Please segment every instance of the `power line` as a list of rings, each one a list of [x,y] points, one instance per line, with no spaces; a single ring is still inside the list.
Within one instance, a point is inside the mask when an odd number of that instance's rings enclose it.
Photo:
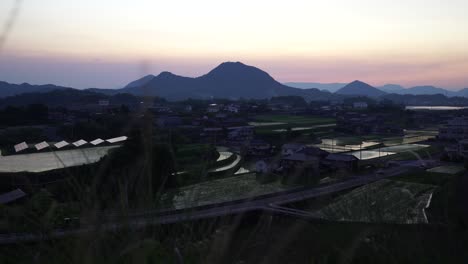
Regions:
[[[5,22],[3,29],[0,35],[0,52],[1,52],[6,41],[15,23],[21,8],[21,3],[22,5],[23,0],[15,0],[12,8],[6,21]]]

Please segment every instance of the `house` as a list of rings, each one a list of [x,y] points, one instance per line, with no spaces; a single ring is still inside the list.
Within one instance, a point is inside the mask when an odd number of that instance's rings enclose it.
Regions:
[[[220,141],[225,139],[225,136],[223,128],[217,127],[210,127],[206,128],[203,128],[200,134],[202,141],[207,142],[213,143],[215,144]]]
[[[287,171],[296,169],[307,166],[317,167],[318,169],[320,158],[321,157],[311,155],[307,155],[307,154],[302,152],[298,152],[291,155],[286,156],[282,157],[281,162],[281,166]]]
[[[458,142],[459,143],[446,145],[444,150],[447,156],[450,160],[454,160],[454,161],[468,158],[468,139],[464,139],[466,140],[461,140]]]
[[[365,102],[354,102],[353,104],[353,108],[356,109],[366,109],[368,108],[368,104]]]
[[[103,99],[98,101],[98,105],[102,107],[106,107],[110,105],[110,104],[109,100]]]
[[[175,128],[180,126],[183,124],[183,120],[178,116],[161,116],[156,119],[156,125],[161,128]]]
[[[404,130],[401,126],[393,124],[392,125],[386,124],[377,124],[379,125],[375,125],[372,130],[374,134],[383,135],[404,135]]]
[[[242,142],[250,142],[252,139],[254,134],[254,130],[252,126],[242,126],[238,127],[227,127],[228,133],[227,137],[229,141]]]
[[[280,163],[280,168],[283,173],[283,177],[282,182],[287,184],[288,183],[301,183],[305,184],[316,183],[321,179],[322,172],[327,168],[322,164],[322,160],[328,155],[328,152],[319,149],[315,147],[307,147],[303,149],[290,155],[283,156]]]
[[[218,113],[223,107],[223,105],[214,104],[210,104],[207,109],[207,112],[210,113]]]
[[[273,158],[264,158],[255,162],[255,167],[254,169],[257,174],[277,173],[281,172],[283,170],[280,166],[280,162],[277,160]]]
[[[248,125],[247,121],[243,118],[237,117],[230,117],[223,120],[222,121],[222,125],[227,127],[238,126],[246,126]]]
[[[359,159],[356,157],[352,155],[336,153],[332,153],[334,154],[330,154],[325,158],[324,163],[325,164],[334,169],[344,169],[348,171],[354,172],[357,171],[358,167],[358,163]]]
[[[254,156],[263,156],[271,154],[271,145],[267,142],[263,140],[259,139],[253,139],[255,140],[251,140],[248,146],[248,154]]]
[[[225,107],[225,111],[227,111],[233,113],[239,113],[240,110],[240,106],[239,105],[231,104]]]
[[[459,140],[468,139],[468,118],[466,117],[458,117],[451,120],[449,120],[447,124],[443,127],[439,129],[439,133],[438,138],[442,140]]]
[[[61,122],[66,121],[68,116],[66,112],[64,111],[55,111],[49,110],[48,115],[48,120],[53,121],[57,121]]]
[[[402,135],[404,132],[401,126],[395,125],[390,125],[386,124],[385,120],[392,120],[393,116],[387,116],[379,114],[362,114],[354,112],[348,112],[337,117],[337,125],[336,130],[340,132],[362,135],[372,134],[396,135]]]
[[[155,105],[149,108],[153,113],[171,113],[172,111],[172,109],[170,107],[161,105]]]
[[[272,172],[274,167],[269,161],[265,160],[260,160],[255,163],[255,169],[256,173],[260,173],[264,174]]]
[[[186,113],[187,112],[192,112],[192,106],[190,105],[186,105],[184,109]]]
[[[313,167],[318,170],[319,165],[320,161],[326,157],[329,153],[317,147],[309,147],[305,146],[297,148],[298,150],[291,154],[287,155],[283,155],[281,162],[281,166],[287,170],[308,167]]]
[[[285,144],[282,146],[282,150],[281,152],[282,156],[286,156],[291,155],[297,152],[302,150],[306,147],[304,144],[294,143],[287,143],[289,144]]]

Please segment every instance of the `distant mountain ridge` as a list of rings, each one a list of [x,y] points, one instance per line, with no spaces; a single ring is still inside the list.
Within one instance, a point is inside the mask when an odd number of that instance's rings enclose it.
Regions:
[[[438,88],[433,86],[415,86],[417,87],[413,87],[405,89],[404,89],[398,92],[399,94],[403,94],[422,95],[427,95],[442,94],[448,96],[455,96],[456,92],[447,90],[442,88]]]
[[[53,85],[52,84],[40,85],[32,85],[27,83],[19,84],[13,84],[1,81],[0,82],[0,98],[5,97],[17,95],[25,93],[42,92],[48,92],[54,90],[69,89],[69,87],[65,87]]]
[[[375,87],[387,93],[398,93],[406,89],[402,86],[397,84],[386,84],[386,85],[379,87]]]
[[[139,96],[147,95],[152,96],[157,96],[171,100],[181,100],[189,98],[200,99],[220,98],[231,99],[266,99],[277,96],[301,96],[310,101],[320,101],[339,100],[351,96],[365,96],[377,98],[387,94],[410,95],[435,95],[440,94],[450,97],[462,96],[468,98],[468,88],[457,91],[452,91],[432,86],[419,86],[407,88],[397,84],[388,84],[377,88],[361,81],[355,81],[348,84],[342,83],[331,83],[327,84],[315,83],[291,83],[283,84],[278,82],[266,72],[253,66],[249,66],[239,62],[224,62],[206,74],[196,78],[179,76],[169,72],[163,72],[156,76],[150,74],[131,82],[121,89],[100,89],[96,88],[84,89],[87,91],[109,95],[114,95],[120,93],[128,93]],[[55,90],[72,89],[72,88],[49,84],[45,85],[17,84],[12,84],[0,81],[0,98],[27,93],[43,93]]]
[[[381,86],[374,87],[384,92],[389,94],[412,95],[429,95],[442,94],[449,97],[460,96],[464,97],[468,97],[468,88],[457,90],[450,90],[442,88],[429,85],[417,86],[406,88],[401,85],[395,84],[386,84]],[[333,93],[337,91],[347,85],[347,83],[328,83],[306,82],[288,82],[283,84],[293,87],[302,89],[309,88],[316,88],[323,91],[328,91]]]
[[[368,84],[358,80],[357,80],[350,83],[337,91],[336,90],[336,94],[347,95],[355,95],[373,97],[378,97],[386,94],[386,93]]]
[[[267,73],[255,67],[246,65],[239,62],[226,62],[221,64],[206,74],[195,78],[179,76],[169,72],[163,72],[153,78],[145,77],[131,83],[118,91],[138,95],[159,96],[171,100],[180,100],[190,98],[206,99],[217,98],[237,99],[241,98],[260,99],[265,99],[277,96],[291,95],[302,96],[308,100],[328,100],[336,96],[313,88],[309,89],[300,89],[287,86],[278,82]]]
[[[142,86],[146,85],[149,82],[157,76],[153,76],[155,75],[149,74],[151,75],[147,75],[126,85],[124,88],[130,88]]]
[[[333,93],[337,91],[347,85],[349,83],[327,83],[307,82],[288,82],[283,84],[285,84],[285,85],[296,88],[306,89],[311,88],[315,88],[324,91],[332,92]]]

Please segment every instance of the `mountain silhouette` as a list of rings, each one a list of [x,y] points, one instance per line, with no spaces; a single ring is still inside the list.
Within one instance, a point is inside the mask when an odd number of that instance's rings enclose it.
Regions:
[[[316,88],[320,90],[325,91],[331,92],[333,93],[347,85],[347,83],[327,83],[307,82],[287,82],[289,83],[284,83],[284,85],[296,88],[302,88],[300,89],[311,88]]]
[[[379,87],[377,87],[378,89],[383,91],[387,93],[396,93],[398,94],[404,91],[406,89],[402,86],[397,84],[386,84],[386,85]]]
[[[155,76],[151,74],[149,75],[147,75],[139,79],[132,82],[125,86],[125,88],[128,88],[137,87],[145,85],[153,79],[155,78]]]
[[[356,95],[372,97],[378,97],[386,94],[386,93],[366,83],[357,80],[350,83],[336,92],[336,94],[347,95]]]
[[[412,87],[399,92],[402,94],[406,94],[421,95],[426,95],[441,94],[449,96],[451,96],[454,92],[446,90],[445,89],[432,86],[415,86],[417,87]]]
[[[42,92],[48,92],[54,90],[67,89],[68,87],[57,86],[55,85],[50,84],[42,85],[32,85],[27,83],[19,84],[13,84],[1,81],[0,82],[0,97],[5,97],[17,95],[25,93]]]
[[[169,72],[163,72],[145,83],[140,81],[147,77],[145,77],[131,83],[119,91],[137,95],[159,96],[171,100],[180,100],[190,98],[197,98],[201,99],[218,98],[237,99],[242,98],[263,99],[278,96],[291,95],[302,96],[309,100],[324,100],[334,96],[329,93],[322,92],[317,89],[300,89],[287,86],[278,82],[267,73],[255,67],[246,65],[239,62],[226,62],[221,64],[206,74],[202,76],[194,78],[179,76]],[[133,85],[138,82],[140,85]]]

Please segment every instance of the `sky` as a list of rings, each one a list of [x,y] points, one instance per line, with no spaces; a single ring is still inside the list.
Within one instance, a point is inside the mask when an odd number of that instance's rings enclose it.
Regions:
[[[214,0],[172,0],[168,1],[148,0],[86,0],[74,1],[52,0],[22,0],[16,19],[0,49],[0,80],[16,83],[46,84],[50,83],[78,88],[119,88],[131,81],[150,73],[156,75],[163,71],[170,71],[176,74],[194,77],[204,74],[224,61],[240,61],[263,69],[280,82],[348,82],[358,79],[377,86],[389,83],[401,84],[407,87],[418,85],[433,85],[450,89],[460,89],[468,86],[468,0],[324,0],[320,1],[302,0],[238,0],[234,1]],[[0,32],[10,16],[15,0],[1,0],[0,5]]]

